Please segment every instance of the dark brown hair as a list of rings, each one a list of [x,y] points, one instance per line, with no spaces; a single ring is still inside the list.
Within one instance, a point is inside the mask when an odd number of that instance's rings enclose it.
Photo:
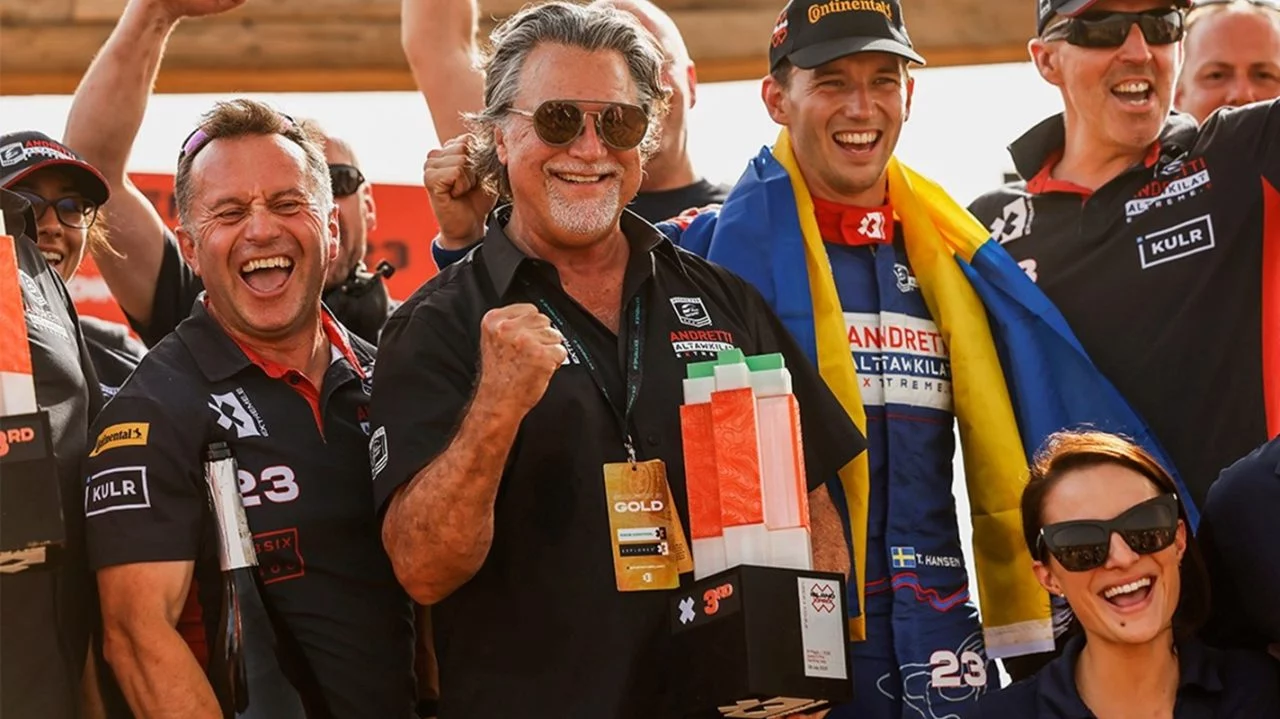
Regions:
[[[1072,471],[1111,464],[1127,468],[1144,476],[1163,494],[1177,494],[1177,486],[1169,472],[1145,450],[1125,437],[1098,431],[1064,431],[1048,436],[1032,463],[1029,482],[1022,493],[1021,507],[1024,538],[1032,557],[1042,562],[1047,560],[1038,538],[1043,525],[1043,511],[1047,496],[1066,474]],[[1173,619],[1175,629],[1188,634],[1197,630],[1209,616],[1211,596],[1207,569],[1186,514],[1183,499],[1179,497],[1179,516],[1185,525],[1187,544],[1181,567],[1181,591]]]

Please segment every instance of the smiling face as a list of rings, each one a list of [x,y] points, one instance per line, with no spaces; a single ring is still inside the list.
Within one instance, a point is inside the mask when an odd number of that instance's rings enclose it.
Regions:
[[[871,206],[883,204],[885,171],[910,111],[913,83],[906,73],[904,59],[889,53],[865,52],[842,57],[813,69],[794,69],[785,85],[771,76],[764,79],[763,99],[774,122],[788,127],[797,161],[812,194],[822,199],[854,205]]]
[[[595,129],[596,115],[588,115],[584,131],[568,145],[560,147],[549,146],[538,137],[531,118],[510,113],[494,135],[498,158],[507,168],[513,201],[512,225],[518,234],[531,232],[547,243],[567,248],[589,246],[617,228],[619,216],[638,191],[641,178],[641,156],[640,149],[618,150],[605,145]],[[530,52],[520,73],[521,83],[513,107],[531,112],[547,100],[583,101],[585,110],[598,110],[602,101],[639,105],[637,87],[621,54],[614,51],[592,51],[545,42]]]
[[[70,281],[83,260],[88,229],[71,227],[60,221],[55,207],[49,205],[37,219],[36,238],[38,248],[48,263],[66,281]],[[30,197],[34,205],[46,205],[68,198],[86,209],[94,204],[84,197],[67,171],[56,167],[48,167],[31,173],[8,189]]]
[[[315,327],[325,274],[338,253],[338,209],[326,211],[315,203],[304,152],[299,146],[280,135],[251,135],[213,140],[196,155],[191,171],[194,194],[189,225],[178,230],[184,257],[205,283],[211,312],[232,335],[265,341],[278,340]]]
[[[331,263],[324,287],[329,288],[342,284],[367,253],[369,235],[376,227],[376,208],[371,185],[367,180],[355,193],[341,197],[335,197],[335,204],[339,212],[340,234],[339,251],[336,261]],[[349,145],[338,138],[327,136],[323,145],[327,163],[358,166],[355,156]]]
[[[1186,526],[1180,520],[1174,543],[1163,550],[1145,555],[1138,554],[1115,532],[1110,537],[1110,553],[1104,566],[1081,572],[1069,572],[1049,553],[1045,562],[1034,562],[1037,577],[1048,592],[1064,595],[1091,642],[1099,641],[1116,644],[1141,644],[1155,640],[1170,628],[1181,594],[1180,562],[1187,546]],[[1074,520],[1113,519],[1139,503],[1157,496],[1160,492],[1151,481],[1136,471],[1113,462],[1066,471],[1045,495],[1042,518],[1045,525]]]
[[[1280,11],[1243,4],[1205,10],[1203,16],[1195,20],[1185,43],[1185,63],[1179,83],[1176,104],[1179,109],[1195,116],[1198,122],[1203,122],[1214,110],[1224,106],[1239,106],[1280,96]]]
[[[1037,38],[1031,41],[1030,50],[1041,76],[1061,90],[1068,130],[1082,141],[1106,151],[1129,154],[1142,152],[1157,139],[1170,110],[1180,54],[1178,43],[1151,45],[1135,23],[1121,47],[1109,48],[1076,47],[1063,40],[1045,41]],[[1089,15],[1105,12],[1140,12],[1171,7],[1171,3],[1152,0],[1102,0],[1090,7]]]

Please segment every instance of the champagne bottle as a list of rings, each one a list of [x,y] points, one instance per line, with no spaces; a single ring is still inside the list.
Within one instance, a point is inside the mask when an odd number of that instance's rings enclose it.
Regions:
[[[226,442],[215,442],[208,447],[206,455],[205,478],[217,532],[222,588],[217,627],[211,648],[209,673],[227,719],[233,719],[236,713],[246,711],[249,701],[241,606],[241,593],[256,591],[257,560],[252,535],[248,526],[239,491],[236,460]]]

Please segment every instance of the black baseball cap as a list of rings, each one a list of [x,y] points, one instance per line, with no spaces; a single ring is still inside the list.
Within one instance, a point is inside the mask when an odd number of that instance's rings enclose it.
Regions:
[[[774,70],[784,58],[799,68],[810,69],[844,56],[862,52],[884,52],[898,55],[924,65],[925,59],[914,50],[905,27],[900,0],[791,0],[779,16],[772,35],[770,51],[770,68]]]
[[[1068,17],[1075,17],[1089,10],[1099,0],[1038,0],[1038,19],[1037,34],[1043,34],[1049,21],[1056,15],[1060,15]],[[1175,7],[1186,8],[1191,6],[1190,0],[1170,0],[1169,5]]]
[[[0,137],[0,187],[7,189],[37,170],[52,167],[64,167],[82,195],[100,206],[109,199],[109,185],[101,173],[68,147],[42,133],[34,131],[12,132]]]

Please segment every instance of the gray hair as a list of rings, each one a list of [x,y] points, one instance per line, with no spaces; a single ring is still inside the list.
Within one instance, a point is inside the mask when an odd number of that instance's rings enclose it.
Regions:
[[[465,116],[476,137],[470,152],[470,162],[482,185],[503,198],[511,197],[508,171],[498,157],[494,132],[507,117],[520,87],[521,72],[529,54],[541,44],[550,43],[592,51],[612,50],[622,55],[639,90],[639,104],[650,117],[648,133],[640,145],[641,158],[646,160],[657,150],[662,116],[666,112],[668,92],[662,82],[664,54],[650,33],[643,28],[634,17],[611,7],[574,5],[563,2],[551,2],[521,10],[495,29],[491,36],[492,50],[485,60],[485,109]]]
[[[308,192],[323,216],[327,216],[334,204],[331,181],[323,147],[324,140],[314,127],[302,122],[296,122],[264,103],[242,98],[218,103],[202,117],[197,133],[203,133],[204,140],[190,140],[179,159],[175,180],[175,201],[180,223],[191,235],[196,236],[190,224],[192,204],[194,197],[194,183],[191,172],[195,157],[207,144],[215,139],[279,134],[298,145],[305,154],[308,180]]]

